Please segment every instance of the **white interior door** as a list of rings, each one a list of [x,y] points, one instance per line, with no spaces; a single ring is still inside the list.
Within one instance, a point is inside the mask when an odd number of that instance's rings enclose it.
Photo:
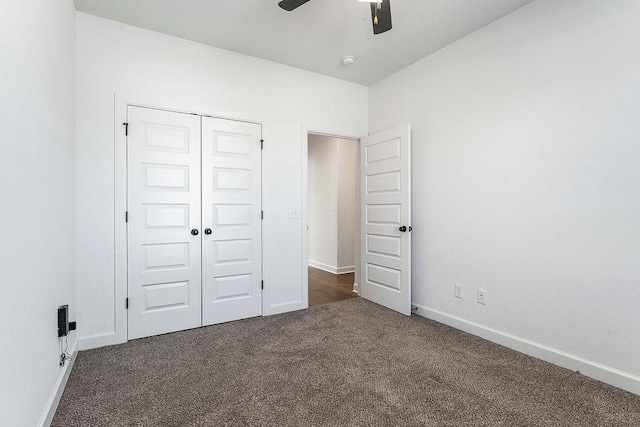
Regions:
[[[201,242],[199,233],[201,213],[200,196],[200,117],[196,116],[130,106],[127,111],[128,129],[127,147],[128,159],[128,338],[132,339],[201,326]]]
[[[203,325],[207,325],[262,315],[261,270],[261,126],[257,124],[203,117],[202,122],[202,217],[204,232],[202,237]]]
[[[406,125],[363,138],[361,144],[361,257],[360,283],[362,297],[407,315],[411,315],[411,135],[410,125]]]

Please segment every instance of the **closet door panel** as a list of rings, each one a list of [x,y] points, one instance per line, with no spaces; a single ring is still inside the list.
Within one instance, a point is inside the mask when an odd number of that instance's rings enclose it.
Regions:
[[[203,230],[211,230],[211,234],[202,234],[202,303],[203,325],[207,325],[262,315],[261,261],[261,126],[256,124],[204,117],[202,121],[202,206]]]
[[[127,111],[128,121],[127,153],[128,211],[128,338],[133,339],[201,326],[201,257],[200,222],[201,218],[200,117],[191,115],[130,106]],[[192,234],[192,230],[198,230],[198,235]]]

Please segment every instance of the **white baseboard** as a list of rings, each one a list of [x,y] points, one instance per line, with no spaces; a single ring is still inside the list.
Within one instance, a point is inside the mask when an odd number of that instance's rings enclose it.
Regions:
[[[263,311],[263,316],[268,316],[290,312],[294,311],[301,310],[308,308],[308,305],[305,305],[303,301],[294,301],[290,302],[278,304],[275,304],[269,307],[265,307]]]
[[[38,427],[46,427],[50,426],[65,388],[68,379],[76,359],[77,353],[77,340],[72,346],[69,352],[71,355],[71,360],[69,360],[61,370],[55,384],[51,394],[47,402],[42,415],[38,423]]]
[[[353,288],[353,292],[357,294],[359,294],[359,285],[358,283],[354,283]]]
[[[413,303],[412,305],[417,308],[416,314],[456,328],[528,355],[548,362],[573,371],[579,371],[584,375],[630,392],[640,395],[640,377],[595,362],[534,342],[509,334],[433,309]]]
[[[350,266],[340,267],[332,266],[312,260],[308,260],[308,265],[312,267],[317,268],[329,272],[333,274],[344,274],[351,273],[355,272],[355,266]]]
[[[108,333],[86,337],[82,338],[78,340],[78,350],[87,350],[95,348],[125,343],[127,339],[123,339],[117,336],[115,332]]]
[[[335,274],[342,274],[355,273],[355,266],[347,266],[343,267],[338,267],[337,269],[337,273]]]

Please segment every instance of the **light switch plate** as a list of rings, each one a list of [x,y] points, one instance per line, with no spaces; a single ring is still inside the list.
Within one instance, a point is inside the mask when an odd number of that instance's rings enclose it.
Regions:
[[[296,219],[300,217],[300,213],[299,209],[294,207],[290,207],[288,210],[288,218],[291,219]]]
[[[463,287],[463,286],[459,284],[455,284],[454,289],[454,296],[457,298],[462,299]]]

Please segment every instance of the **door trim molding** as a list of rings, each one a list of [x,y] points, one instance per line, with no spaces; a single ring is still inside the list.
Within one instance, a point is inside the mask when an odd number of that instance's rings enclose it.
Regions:
[[[128,94],[114,93],[114,222],[114,298],[113,302],[114,314],[113,330],[89,337],[83,337],[81,348],[84,349],[124,343],[128,341],[128,318],[125,302],[127,295],[127,265],[128,261],[127,244],[127,226],[125,222],[125,213],[127,209],[127,142],[123,123],[127,123],[127,106],[133,106],[179,113],[193,114],[229,120],[246,122],[260,125],[264,136],[264,120],[247,114],[196,106],[169,104],[166,100],[135,97]],[[261,252],[262,260],[262,270],[261,274],[264,278],[264,258],[263,254],[264,242],[262,238]],[[264,289],[262,295],[263,302],[262,309],[264,315],[264,303],[268,290]],[[264,223],[261,228],[264,237]]]
[[[343,134],[340,130],[334,129],[323,129],[307,123],[303,123],[301,127],[301,139],[302,143],[301,156],[301,175],[302,179],[301,186],[301,233],[302,239],[301,246],[302,296],[303,308],[308,308],[308,268],[309,264],[308,257],[308,192],[308,139],[310,134],[335,138],[354,140],[357,141],[357,159],[356,172],[359,177],[359,163],[360,141],[363,136]],[[358,210],[360,197],[359,190],[359,183],[356,187],[357,208],[356,211],[357,235],[360,236],[360,214]],[[357,282],[359,275],[359,262],[355,262],[355,281]],[[359,254],[359,236],[356,240],[355,252]]]

